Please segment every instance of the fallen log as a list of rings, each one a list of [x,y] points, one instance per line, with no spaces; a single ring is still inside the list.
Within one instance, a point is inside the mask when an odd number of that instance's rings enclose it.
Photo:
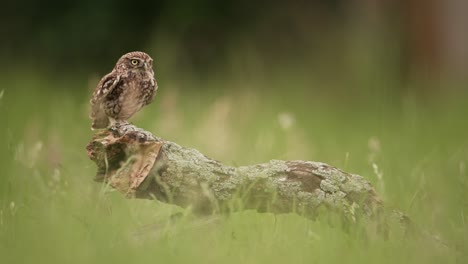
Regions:
[[[321,162],[297,160],[293,161],[273,160],[263,164],[235,167],[225,165],[204,155],[197,150],[182,147],[175,143],[159,138],[144,130],[129,124],[113,126],[107,130],[96,133],[87,147],[87,153],[91,160],[95,162],[98,168],[95,180],[104,182],[130,198],[141,198],[154,199],[186,208],[190,207],[194,213],[206,215],[226,211],[245,209],[254,209],[260,212],[281,213],[294,212],[314,220],[322,208],[339,213],[348,224],[362,218],[376,220],[376,231],[386,230],[388,216],[394,218],[407,229],[410,225],[409,219],[403,214],[394,210],[389,214],[371,184],[361,176],[345,172],[337,168]]]

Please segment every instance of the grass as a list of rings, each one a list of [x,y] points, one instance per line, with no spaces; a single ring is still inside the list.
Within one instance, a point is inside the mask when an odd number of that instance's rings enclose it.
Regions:
[[[331,226],[325,221],[310,221],[293,214],[276,216],[247,211],[213,219],[196,219],[183,209],[155,201],[129,200],[92,181],[96,169],[86,156],[84,148],[92,135],[87,117],[87,78],[63,79],[59,80],[31,74],[29,79],[3,75],[6,85],[0,91],[0,255],[3,263],[294,263],[461,263],[467,256],[468,187],[467,182],[468,148],[467,97],[447,98],[427,102],[410,96],[391,96],[377,89],[372,96],[340,96],[336,91],[332,94],[320,93],[303,83],[289,84],[289,90],[267,83],[195,82],[191,90],[185,88],[188,81],[161,81],[158,99],[131,121],[162,137],[188,147],[194,147],[214,158],[233,165],[243,165],[264,162],[270,159],[301,159],[323,161],[364,176],[374,184],[387,203],[404,211],[422,227],[442,237],[457,247],[458,251],[439,250],[415,239],[399,239],[367,241],[356,235]],[[178,212],[184,213],[180,221],[170,221],[170,215]]]

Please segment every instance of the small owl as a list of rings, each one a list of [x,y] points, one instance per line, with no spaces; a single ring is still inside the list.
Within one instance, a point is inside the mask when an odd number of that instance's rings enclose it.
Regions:
[[[90,101],[91,105],[91,112],[90,117],[92,120],[92,129],[108,128],[116,123],[125,122],[144,106],[152,102],[158,87],[154,76],[154,72],[152,68],[153,60],[149,55],[143,52],[135,51],[123,55],[117,62],[113,70],[102,78],[96,88]]]

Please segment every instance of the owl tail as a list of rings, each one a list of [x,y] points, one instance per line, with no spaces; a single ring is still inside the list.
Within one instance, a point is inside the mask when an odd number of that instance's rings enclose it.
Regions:
[[[95,118],[94,117],[91,128],[94,130],[95,129],[100,129],[107,128],[109,124],[109,118],[106,116],[100,116]]]

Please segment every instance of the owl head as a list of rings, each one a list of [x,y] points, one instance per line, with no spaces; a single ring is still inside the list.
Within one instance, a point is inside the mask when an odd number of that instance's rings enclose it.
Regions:
[[[138,51],[133,51],[135,52],[130,52],[123,55],[117,62],[115,66],[116,70],[133,70],[152,71],[153,61],[153,60],[149,55],[144,52]]]

